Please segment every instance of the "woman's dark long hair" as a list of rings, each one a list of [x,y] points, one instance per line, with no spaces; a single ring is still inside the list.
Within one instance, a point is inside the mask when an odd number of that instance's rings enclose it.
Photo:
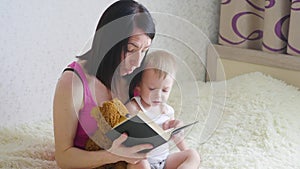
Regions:
[[[152,40],[155,35],[155,25],[151,16],[148,10],[142,5],[132,0],[121,0],[114,3],[108,7],[101,17],[96,29],[95,35],[93,41],[92,48],[88,52],[83,55],[77,57],[86,61],[85,68],[89,74],[94,75],[109,89],[111,89],[112,78],[117,68],[121,62],[121,58],[122,50],[126,55],[127,49],[128,41],[130,37],[133,33],[134,28],[138,28],[144,31],[147,36]]]

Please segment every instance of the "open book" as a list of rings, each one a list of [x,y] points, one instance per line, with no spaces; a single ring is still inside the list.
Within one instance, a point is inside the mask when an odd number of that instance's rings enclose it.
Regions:
[[[138,114],[124,121],[106,133],[106,136],[112,140],[114,140],[119,137],[122,133],[126,133],[128,135],[128,139],[124,142],[124,145],[129,147],[135,145],[147,143],[151,144],[155,147],[154,148],[165,143],[170,140],[171,137],[176,134],[183,130],[185,128],[193,125],[197,123],[198,121],[193,122],[180,127],[166,130],[164,130],[158,125],[149,118],[146,114],[141,111]]]

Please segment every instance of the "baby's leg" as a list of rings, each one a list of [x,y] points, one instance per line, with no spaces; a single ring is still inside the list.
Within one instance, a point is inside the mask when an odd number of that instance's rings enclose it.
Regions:
[[[200,157],[198,153],[194,150],[193,149],[190,149],[170,154],[166,160],[165,169],[171,169],[175,168],[180,169],[198,169],[198,168],[200,164]]]
[[[127,169],[151,169],[150,166],[149,162],[147,160],[143,160],[138,163],[136,164],[129,164],[127,165]]]

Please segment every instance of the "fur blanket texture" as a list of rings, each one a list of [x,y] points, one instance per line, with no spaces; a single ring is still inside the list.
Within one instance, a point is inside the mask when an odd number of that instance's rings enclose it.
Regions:
[[[201,122],[197,125],[185,131],[185,138],[189,146],[197,150],[202,158],[201,169],[222,168],[222,169],[259,168],[270,169],[279,168],[292,169],[300,167],[300,91],[298,88],[288,85],[284,82],[263,74],[257,72],[239,76],[224,82],[214,82],[210,83],[198,82],[186,82],[184,88],[176,87],[173,90],[170,97],[169,104],[174,107],[176,113],[176,117],[186,122],[192,121],[196,118]],[[30,168],[53,169],[58,168],[55,161],[54,154],[53,124],[51,119],[47,119],[36,122],[30,122],[22,124],[18,124],[13,127],[0,126],[0,168]],[[215,118],[217,126],[210,128],[213,132],[205,136],[203,129],[207,123],[206,120],[210,115],[214,115],[214,111],[222,111]],[[171,146],[173,151],[178,151],[175,146]],[[190,89],[185,91],[186,88]]]

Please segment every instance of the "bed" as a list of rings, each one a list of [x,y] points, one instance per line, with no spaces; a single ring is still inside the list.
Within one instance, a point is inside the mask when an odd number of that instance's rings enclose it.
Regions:
[[[202,158],[202,164],[200,168],[300,168],[300,105],[300,57],[281,54],[274,54],[253,50],[217,45],[212,45],[208,47],[207,56],[207,83],[197,82],[200,93],[197,99],[200,113],[206,115],[205,120],[209,114],[219,120],[214,126],[210,126],[211,134],[205,141],[202,137],[204,125],[199,125],[193,129],[187,136],[188,141],[192,147],[197,148]],[[185,113],[195,112],[196,108],[190,109],[186,108]],[[219,110],[212,111],[213,106],[219,108]],[[175,98],[180,98],[178,92]],[[199,117],[203,122],[203,117]]]
[[[189,146],[198,150],[201,156],[201,169],[222,168],[300,168],[300,93],[299,89],[300,83],[300,66],[299,58],[293,57],[286,57],[278,63],[271,59],[271,63],[265,58],[272,55],[255,51],[240,49],[233,49],[224,46],[214,45],[208,48],[207,57],[207,82],[197,81],[187,81],[175,86],[170,96],[169,103],[177,112],[176,117],[186,122],[198,119],[200,123],[185,131],[186,139]],[[57,168],[54,156],[54,145],[52,119],[45,119],[35,123],[27,123],[8,128],[0,127],[0,168]],[[172,151],[178,151],[171,143]],[[255,56],[255,59],[249,59],[249,56]]]

